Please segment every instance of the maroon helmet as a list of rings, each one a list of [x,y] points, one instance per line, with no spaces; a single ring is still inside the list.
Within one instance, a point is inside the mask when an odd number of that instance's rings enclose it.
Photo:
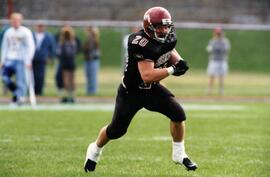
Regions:
[[[161,7],[152,7],[145,12],[143,22],[144,31],[148,34],[147,35],[156,40],[160,42],[165,42],[166,39],[168,35],[171,31],[171,28],[173,24],[172,22],[170,13],[165,8]],[[157,28],[161,26],[165,27],[164,26],[168,28],[164,34],[157,33]]]

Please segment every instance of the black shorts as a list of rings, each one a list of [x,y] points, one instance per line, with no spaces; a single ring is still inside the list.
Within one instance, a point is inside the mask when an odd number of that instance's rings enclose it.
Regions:
[[[74,71],[76,68],[75,61],[73,60],[63,60],[65,61],[61,60],[60,62],[60,66],[62,70]]]
[[[178,122],[184,121],[186,118],[185,112],[181,106],[176,100],[173,94],[167,89],[163,86],[159,84],[155,84],[152,89],[148,90],[147,89],[136,93],[131,93],[125,88],[121,84],[118,89],[118,93],[116,99],[116,104],[112,120],[107,129],[107,133],[109,136],[110,132],[118,131],[116,130],[121,129],[127,130],[130,123],[136,112],[143,108],[152,111],[158,112],[168,117],[171,121]]]

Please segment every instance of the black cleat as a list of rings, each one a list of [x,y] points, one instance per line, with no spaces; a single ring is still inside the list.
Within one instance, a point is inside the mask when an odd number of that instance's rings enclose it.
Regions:
[[[195,171],[197,168],[197,164],[192,162],[187,156],[186,158],[184,158],[182,163],[186,168],[189,172],[189,170]]]
[[[88,158],[84,165],[84,168],[85,172],[91,172],[95,170],[96,166],[96,162],[93,161],[89,159]]]

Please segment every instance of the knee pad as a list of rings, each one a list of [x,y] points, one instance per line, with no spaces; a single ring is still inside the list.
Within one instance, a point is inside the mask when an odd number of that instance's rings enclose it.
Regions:
[[[127,131],[127,129],[125,128],[117,127],[113,127],[111,124],[107,127],[106,131],[107,137],[110,139],[117,139],[123,136]]]

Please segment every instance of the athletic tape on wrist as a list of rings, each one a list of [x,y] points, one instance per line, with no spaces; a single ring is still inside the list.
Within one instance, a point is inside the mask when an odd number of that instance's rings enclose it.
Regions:
[[[171,65],[171,67],[166,68],[169,75],[172,75],[174,73],[174,69]]]

